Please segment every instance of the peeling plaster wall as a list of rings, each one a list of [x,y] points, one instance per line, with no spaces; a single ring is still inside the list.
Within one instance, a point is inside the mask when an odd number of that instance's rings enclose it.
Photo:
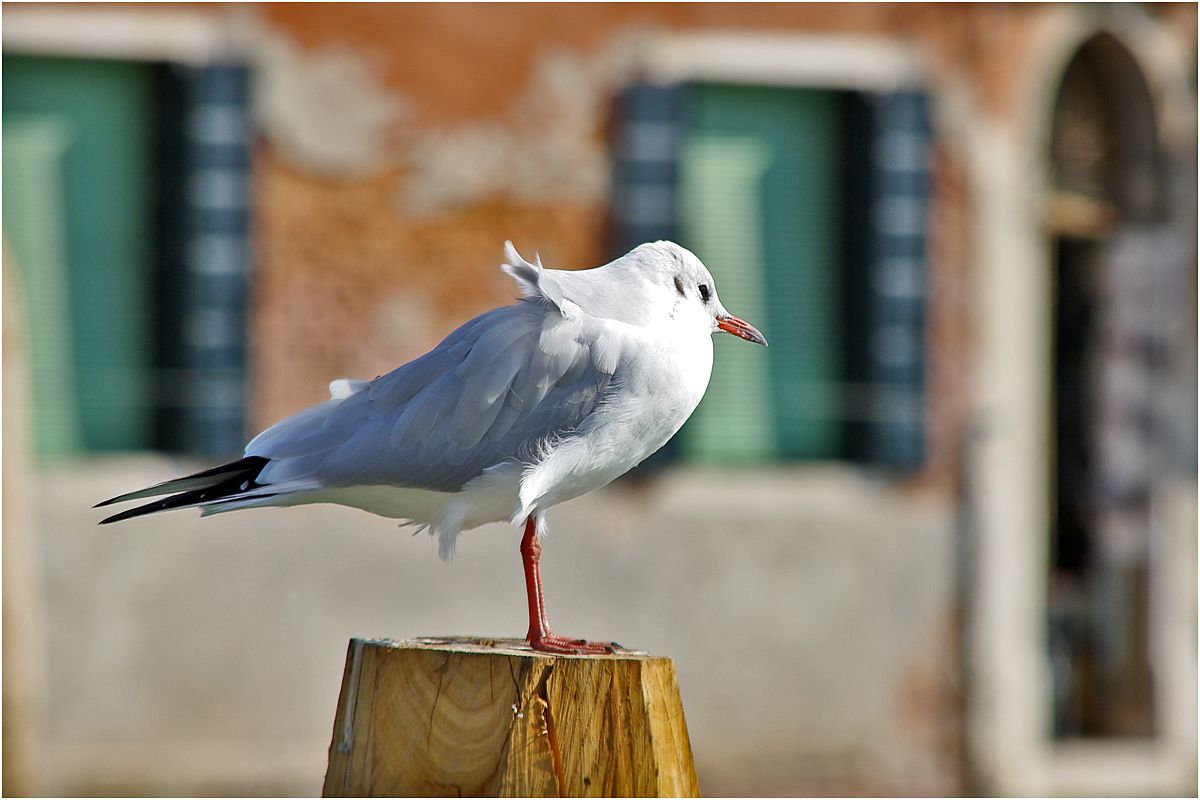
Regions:
[[[608,101],[618,87],[632,78],[636,55],[636,37],[627,35],[592,55],[555,51],[540,54],[528,85],[513,99],[501,120],[471,123],[419,135],[412,144],[410,171],[400,186],[402,210],[414,213],[429,213],[470,204],[498,196],[523,205],[541,205],[553,203],[596,204],[606,201],[610,170],[607,149],[600,132],[608,113]]]
[[[422,127],[415,124],[412,104],[403,91],[388,87],[380,76],[386,57],[380,48],[357,49],[335,42],[304,50],[285,32],[271,27],[256,14],[246,14],[238,27],[238,36],[254,70],[255,121],[261,134],[289,165],[317,176],[344,180],[368,177],[403,165],[398,191],[398,214],[432,214],[498,198],[530,206],[559,202],[594,204],[606,201],[609,173],[608,157],[602,132],[612,92],[633,75],[637,33],[621,34],[594,53],[577,53],[551,46],[536,49],[532,75],[497,116]]]
[[[551,48],[538,50],[532,75],[499,116],[421,128],[414,125],[412,104],[403,91],[387,88],[380,76],[383,55],[376,50],[360,51],[334,42],[306,52],[284,32],[274,30],[254,14],[244,19],[238,33],[254,69],[255,122],[260,132],[290,165],[320,177],[355,180],[403,165],[405,174],[398,181],[397,213],[426,215],[500,198],[525,205],[556,203],[597,204],[606,200],[610,165],[602,131],[613,91],[633,76],[637,34],[622,34],[597,52],[584,54]]]
[[[310,52],[302,51],[287,35],[272,29],[255,16],[246,16],[237,30],[252,66],[255,123],[259,131],[288,161],[321,176],[352,178],[377,171],[398,159],[398,125],[407,118],[408,105],[402,94],[390,90],[377,78],[380,53],[364,53],[335,42]]]

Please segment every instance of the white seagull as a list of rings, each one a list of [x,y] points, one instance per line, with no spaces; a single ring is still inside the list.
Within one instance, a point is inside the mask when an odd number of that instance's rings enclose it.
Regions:
[[[534,650],[573,654],[612,652],[612,645],[551,634],[547,621],[539,571],[540,538],[548,508],[610,483],[662,447],[693,413],[709,384],[713,358],[712,333],[722,331],[765,346],[766,340],[754,326],[724,310],[711,275],[694,253],[670,241],[643,244],[608,265],[581,271],[552,270],[523,259],[509,241],[502,269],[516,281],[523,296],[517,303],[488,311],[456,329],[430,352],[372,381],[340,379],[330,385],[331,398],[281,421],[251,440],[241,460],[110,499],[98,505],[169,494],[170,496],[103,519],[105,524],[173,508],[200,507],[204,515],[255,507],[334,502],[405,521],[438,536],[440,556],[449,558],[460,531],[500,520],[525,529],[521,544],[529,611],[528,641]]]

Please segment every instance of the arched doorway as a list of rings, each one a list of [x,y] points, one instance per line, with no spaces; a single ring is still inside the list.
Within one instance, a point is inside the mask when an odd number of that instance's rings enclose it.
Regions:
[[[1155,525],[1155,493],[1168,468],[1171,419],[1161,406],[1181,347],[1182,254],[1167,218],[1161,153],[1151,94],[1131,53],[1110,34],[1098,34],[1082,44],[1067,66],[1055,100],[1049,155],[1050,194],[1046,224],[1052,253],[1051,532],[1047,622],[1053,681],[1053,733],[1056,738],[1154,735],[1154,683],[1150,651],[1151,554]]]

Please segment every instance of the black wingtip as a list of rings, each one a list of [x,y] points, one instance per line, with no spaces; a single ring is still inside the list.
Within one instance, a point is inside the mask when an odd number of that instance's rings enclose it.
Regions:
[[[177,499],[178,495],[173,497],[156,501],[118,513],[101,520],[98,524],[103,525],[123,521],[132,518],[170,509],[178,506],[170,501]]]
[[[92,508],[100,508],[116,503],[176,491],[169,496],[105,518],[98,524],[107,524],[147,514],[209,502],[242,491],[245,483],[258,487],[254,480],[268,462],[267,458],[260,456],[248,456],[236,461],[152,486],[147,489],[123,494],[97,503]],[[194,485],[199,480],[201,486]]]
[[[253,480],[269,461],[265,456],[247,456],[240,459],[198,472],[156,484],[146,488],[122,494],[97,503],[91,508],[101,508],[112,504],[159,495],[165,495],[200,488],[206,483],[205,479],[213,479],[207,482],[210,486],[222,485],[224,479],[233,476],[239,476]]]

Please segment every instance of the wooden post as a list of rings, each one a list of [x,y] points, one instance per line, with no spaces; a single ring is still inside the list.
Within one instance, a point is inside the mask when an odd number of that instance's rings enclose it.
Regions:
[[[538,797],[593,796],[699,796],[699,791],[673,663],[667,658],[626,651],[606,656],[559,656],[533,652],[522,640],[420,639],[400,642],[354,639],[350,645],[336,717],[323,796],[515,796]]]

